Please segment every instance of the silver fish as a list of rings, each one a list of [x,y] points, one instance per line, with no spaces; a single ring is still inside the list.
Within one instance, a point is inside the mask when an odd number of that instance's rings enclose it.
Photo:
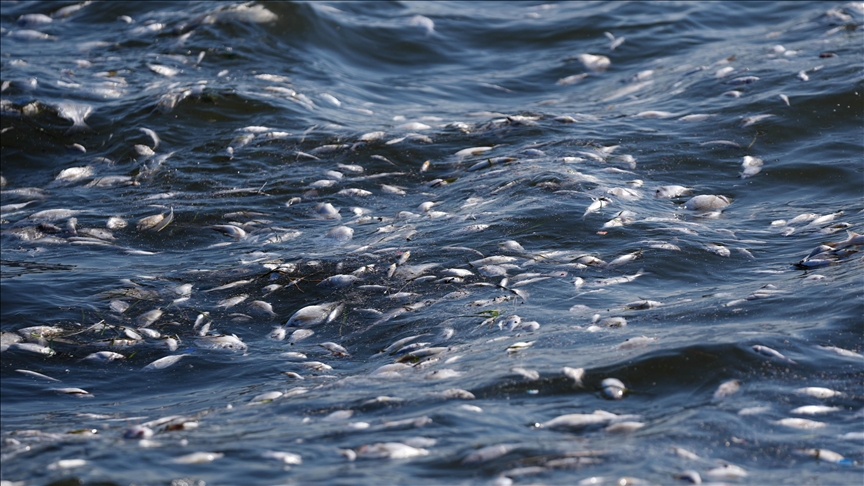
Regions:
[[[247,351],[248,346],[244,343],[235,335],[221,335],[219,336],[209,336],[200,338],[197,342],[201,347],[217,350],[242,351]]]
[[[294,313],[285,324],[286,327],[309,327],[321,324],[328,320],[332,312],[340,308],[341,304],[337,302],[331,302],[322,304],[307,306],[302,308]]]
[[[751,346],[752,350],[757,353],[770,358],[774,358],[780,360],[785,361],[791,364],[797,364],[796,362],[788,358],[779,352],[773,349],[766,346],[758,345]]]
[[[143,368],[142,371],[152,371],[165,369],[174,365],[184,357],[189,355],[187,354],[181,354],[179,355],[173,355],[164,357],[156,360],[152,362]]]
[[[604,197],[597,198],[592,198],[593,200],[592,204],[588,207],[583,215],[582,219],[586,219],[587,215],[598,211],[609,204],[613,202],[611,199]]]
[[[260,312],[268,315],[272,317],[276,317],[276,313],[274,312],[270,303],[263,301],[257,300],[251,302],[250,305],[252,308]]]
[[[603,393],[606,397],[614,400],[618,400],[622,399],[628,390],[622,382],[615,378],[608,378],[601,381],[601,386]]]
[[[222,233],[228,236],[239,240],[245,238],[247,235],[246,231],[238,226],[229,224],[223,225],[212,225],[207,228],[213,229]]]
[[[125,359],[125,356],[121,354],[109,351],[102,351],[93,353],[82,359],[98,362],[109,362],[120,359]]]
[[[730,380],[721,384],[717,389],[713,395],[714,399],[720,399],[729,396],[738,392],[740,388],[741,383],[737,380]]]
[[[59,382],[60,380],[51,377],[40,373],[28,370],[20,369],[15,370],[15,371],[26,375],[51,381]]]
[[[641,269],[632,275],[628,275],[595,280],[589,283],[590,286],[597,287],[605,286],[624,283],[628,283],[633,281],[637,278],[645,274],[643,269]]]
[[[698,195],[687,201],[684,205],[685,209],[696,211],[704,211],[716,209],[722,209],[728,206],[731,202],[729,198],[725,196],[709,195]]]
[[[347,349],[335,343],[331,342],[326,342],[322,343],[317,344],[330,352],[335,356],[344,357],[349,356]]]
[[[619,415],[601,410],[597,410],[590,414],[568,414],[559,416],[553,419],[538,425],[540,427],[555,429],[583,429],[588,427],[607,424],[614,421],[621,421],[630,418],[639,417],[632,415]]]
[[[606,56],[584,53],[575,57],[588,69],[595,72],[599,72],[606,71],[611,64],[610,59]]]
[[[339,289],[347,287],[360,280],[360,278],[354,275],[347,275],[341,274],[331,276],[321,281],[318,286],[322,288],[326,288]]]
[[[759,173],[762,169],[763,163],[762,159],[750,156],[744,156],[742,160],[742,170],[741,177],[746,178],[751,177]]]
[[[240,295],[225,299],[217,303],[216,308],[223,308],[227,309],[232,307],[246,300],[249,296],[246,294],[240,294]]]

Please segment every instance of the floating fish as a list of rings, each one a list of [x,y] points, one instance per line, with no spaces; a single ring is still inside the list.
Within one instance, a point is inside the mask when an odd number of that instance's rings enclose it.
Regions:
[[[601,72],[607,70],[611,64],[611,62],[608,57],[600,55],[586,54],[576,56],[577,59],[582,62],[585,67],[595,72]]]
[[[615,378],[606,378],[601,383],[601,388],[604,396],[614,400],[619,400],[623,398],[625,394],[629,391],[621,381]]]
[[[161,358],[154,361],[149,364],[142,369],[142,371],[149,371],[162,370],[172,366],[178,362],[184,357],[189,355],[187,354],[182,354],[178,355],[172,355]]]
[[[787,362],[791,364],[796,364],[796,362],[788,358],[779,352],[773,349],[766,346],[760,345],[754,345],[750,347],[754,350],[753,351],[761,355]]]
[[[285,324],[286,327],[312,327],[323,323],[332,321],[341,312],[342,304],[335,302],[307,306],[302,308],[294,313]]]
[[[734,394],[738,392],[740,388],[741,382],[738,380],[730,380],[721,384],[717,389],[713,395],[714,399],[721,399]]]
[[[751,177],[759,173],[762,169],[763,163],[762,159],[750,156],[744,156],[742,160],[742,168],[741,177],[746,178]]]
[[[709,195],[698,195],[687,201],[684,205],[685,209],[696,211],[703,211],[726,208],[731,202],[729,198],[725,196]]]

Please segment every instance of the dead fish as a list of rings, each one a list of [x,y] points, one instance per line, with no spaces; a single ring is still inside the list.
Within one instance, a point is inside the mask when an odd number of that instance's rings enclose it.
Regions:
[[[655,197],[660,198],[669,198],[669,199],[681,196],[686,194],[692,191],[692,189],[683,186],[675,185],[671,185],[667,186],[659,186],[655,192]]]
[[[692,484],[702,484],[702,479],[698,472],[693,470],[685,470],[685,471],[673,475],[673,478],[680,480],[686,481]]]
[[[57,38],[54,36],[30,29],[21,29],[9,32],[8,36],[18,39],[29,41],[42,40],[52,40]]]
[[[137,129],[150,137],[153,144],[152,148],[153,150],[157,149],[161,141],[159,137],[156,132],[148,128],[140,127]]]
[[[695,461],[698,460],[702,460],[699,456],[692,452],[682,448],[673,446],[672,449],[679,457],[686,459]]]
[[[29,339],[43,339],[50,338],[61,335],[66,332],[63,328],[54,326],[43,326],[33,326],[22,328],[17,331],[22,337]]]
[[[429,451],[425,449],[412,447],[403,443],[397,442],[387,442],[361,446],[356,451],[357,457],[379,459],[383,458],[392,459],[405,459],[429,455]]]
[[[826,449],[802,449],[797,451],[797,452],[814,458],[823,461],[848,465],[856,464],[852,461],[845,458],[840,454]]]
[[[610,268],[625,264],[634,261],[642,255],[642,251],[641,249],[634,252],[620,256],[607,263],[605,267]]]
[[[224,453],[208,452],[196,452],[178,457],[171,461],[178,464],[201,464],[208,463],[220,458],[224,457]]]
[[[741,467],[731,464],[725,464],[722,466],[710,470],[705,473],[709,476],[727,479],[739,479],[748,476],[748,473]]]
[[[347,351],[347,349],[342,346],[332,342],[324,342],[317,345],[331,352],[334,355],[340,357],[345,357],[350,355]]]
[[[16,22],[19,26],[35,25],[51,23],[53,20],[52,18],[46,15],[38,13],[34,13],[32,14],[26,14],[19,16]]]
[[[148,329],[145,327],[139,327],[137,331],[151,339],[158,339],[163,336],[160,332],[154,329]],[[130,331],[128,328],[124,331]]]
[[[836,242],[830,242],[825,244],[835,250],[838,250],[852,246],[859,246],[864,245],[864,236],[851,231],[847,230],[847,239],[842,241]]]
[[[864,355],[858,353],[853,351],[841,348],[835,346],[819,345],[818,347],[823,350],[829,351],[837,354],[841,356],[853,358],[864,358]]]
[[[627,326],[627,320],[623,317],[607,317],[609,318],[598,319],[595,323],[600,326],[608,327],[613,328],[619,328]]]
[[[280,328],[274,328],[268,336],[269,339],[280,341],[284,339],[286,335],[286,331],[284,328],[278,327]]]
[[[142,371],[152,371],[165,369],[174,365],[184,357],[189,355],[187,354],[181,354],[179,355],[172,355],[161,358],[154,361],[149,364],[142,369]]]
[[[735,86],[740,85],[751,84],[759,80],[760,78],[753,76],[745,76],[743,77],[735,78],[726,82],[726,84]]]
[[[206,290],[203,292],[210,292],[229,289],[248,284],[253,282],[254,280],[248,279],[250,280],[240,280],[236,281],[217,287]]]
[[[807,419],[797,418],[785,418],[774,422],[787,427],[805,430],[811,430],[826,427],[827,423],[815,421]]]
[[[530,381],[534,381],[539,380],[540,376],[539,372],[535,370],[526,369],[521,367],[514,367],[510,369],[510,371],[519,375]]]
[[[629,310],[643,310],[655,308],[661,306],[662,304],[661,302],[649,300],[641,300],[628,303],[624,305],[624,309]]]
[[[575,57],[582,62],[585,67],[595,72],[601,72],[607,70],[611,63],[611,62],[607,56],[589,54],[585,53]]]
[[[803,387],[805,388],[800,388],[793,391],[797,394],[811,396],[816,398],[825,399],[843,395],[842,393],[831,389],[820,387]]]
[[[286,327],[309,327],[332,321],[341,311],[343,305],[337,302],[331,302],[322,304],[307,306],[302,308],[294,313],[285,324]]]
[[[759,173],[762,169],[763,163],[762,159],[750,156],[744,156],[742,160],[742,169],[741,177],[746,178],[751,177]]]
[[[724,196],[710,195],[698,195],[687,201],[684,205],[685,209],[696,211],[706,211],[714,209],[722,209],[728,206],[731,202],[728,197]]]
[[[271,304],[264,301],[257,300],[251,302],[250,305],[251,307],[259,312],[266,314],[272,317],[276,317],[276,313],[273,310]]]
[[[493,149],[494,147],[483,146],[485,147],[474,147],[463,149],[459,151],[454,154],[458,157],[462,158],[473,155],[478,155],[489,151]]]
[[[752,350],[757,353],[770,358],[774,358],[780,360],[785,361],[791,364],[797,364],[796,362],[788,358],[779,352],[773,349],[766,346],[758,345],[751,346]]]
[[[332,370],[332,366],[326,364],[321,362],[315,361],[304,362],[299,364],[304,367],[311,370],[320,372]]]
[[[77,397],[88,398],[93,398],[94,396],[89,392],[80,388],[53,388],[48,390],[59,394],[63,394]]]
[[[331,276],[321,281],[317,286],[323,288],[339,289],[347,287],[360,280],[360,278],[354,275],[339,274]]]
[[[634,116],[640,118],[658,119],[667,118],[673,116],[674,114],[670,112],[660,111],[655,111],[644,111],[639,113]]]
[[[649,338],[645,336],[640,336],[642,337],[631,338],[622,343],[617,346],[617,349],[622,350],[626,350],[635,349],[639,348],[644,347],[656,341],[659,338]]]
[[[72,217],[82,212],[78,210],[60,209],[49,209],[32,213],[27,219],[34,221],[38,221],[51,222]]]
[[[83,166],[81,167],[73,167],[62,170],[55,178],[55,183],[70,183],[85,179],[94,175],[96,170],[91,166]]]
[[[240,340],[237,336],[232,334],[233,335],[208,336],[200,338],[197,341],[198,345],[204,348],[216,350],[243,351],[247,350],[248,346]]]
[[[162,310],[157,308],[138,316],[137,320],[139,327],[145,328],[151,325],[157,321],[163,314]]]
[[[420,334],[406,337],[398,340],[393,343],[383,350],[382,353],[393,353],[399,350],[403,349],[404,346],[414,340],[426,335],[428,334]]]
[[[704,246],[706,250],[717,255],[724,257],[730,257],[731,253],[729,249],[723,245],[712,243],[706,243]]]
[[[537,424],[538,427],[554,429],[577,430],[599,425],[604,425],[614,421],[620,421],[639,417],[634,415],[619,415],[601,410],[597,410],[590,414],[570,414],[562,415],[541,424]]]
[[[223,308],[227,309],[232,307],[246,300],[249,296],[246,294],[240,294],[240,295],[225,299],[217,303],[216,308]]]
[[[562,367],[562,373],[569,378],[574,381],[575,386],[583,387],[583,380],[585,373],[584,368],[578,368]]]
[[[620,46],[625,40],[625,38],[621,37],[622,38],[617,38],[612,34],[609,32],[604,32],[604,35],[611,41],[610,44],[609,49],[614,51],[616,47]]]
[[[36,354],[46,356],[52,356],[56,354],[54,350],[49,347],[44,346],[34,343],[22,343],[13,343],[8,345],[8,350],[14,350],[27,352],[32,354]]]
[[[602,393],[608,398],[615,400],[619,400],[623,398],[626,392],[629,391],[621,381],[615,378],[606,378],[601,383]]]
[[[738,392],[741,384],[739,380],[730,380],[721,384],[718,388],[713,395],[714,399],[720,399],[734,394]]]
[[[676,245],[663,241],[649,241],[643,243],[646,243],[648,247],[655,249],[659,249],[675,251],[681,251],[681,248]]]
[[[328,231],[324,236],[338,243],[344,243],[351,240],[353,237],[354,231],[352,228],[345,226],[339,226]]]
[[[53,378],[49,376],[36,372],[28,370],[20,369],[16,369],[15,371],[23,374],[37,378],[45,379],[51,381],[58,382],[62,380]]]
[[[740,127],[743,128],[753,125],[767,118],[776,116],[772,114],[763,114],[761,115],[757,115],[743,118],[740,123]]]
[[[632,275],[627,275],[618,277],[614,277],[602,279],[598,279],[590,282],[590,286],[598,287],[632,282],[637,278],[645,274],[643,269],[641,269]]]
[[[111,362],[115,360],[121,359],[125,359],[125,356],[121,354],[109,351],[102,351],[93,353],[82,359],[97,362]]]
[[[707,114],[693,114],[689,115],[683,116],[677,119],[680,121],[691,122],[701,122],[706,120],[710,118],[715,115]]]
[[[238,240],[246,237],[247,235],[246,231],[238,226],[229,224],[223,225],[216,225],[208,226],[208,228],[218,231],[222,233],[227,236],[231,237]]]
[[[737,148],[741,148],[740,144],[732,141],[724,140],[712,140],[714,141],[709,141],[701,143],[700,142],[700,146],[707,146],[720,145],[732,147]]]
[[[441,380],[459,377],[463,373],[450,369],[439,369],[426,374],[424,378],[431,380]]]
[[[586,219],[587,215],[598,211],[602,208],[613,202],[611,199],[602,196],[598,198],[592,198],[593,201],[591,205],[590,204],[583,215],[582,219]]]
[[[840,411],[843,409],[835,406],[813,405],[808,406],[804,406],[796,408],[789,412],[793,414],[814,415],[830,413]]]
[[[519,342],[511,344],[506,350],[509,354],[518,352],[532,346],[534,344],[534,340],[530,342]]]
[[[140,231],[148,230],[156,232],[160,232],[164,228],[173,221],[174,217],[173,206],[167,215],[165,214],[157,214],[140,219],[137,224],[137,229]]]

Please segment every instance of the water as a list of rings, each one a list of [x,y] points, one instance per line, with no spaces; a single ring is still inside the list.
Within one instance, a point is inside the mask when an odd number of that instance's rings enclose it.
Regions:
[[[853,484],[863,479],[862,259],[853,245],[802,262],[816,246],[860,231],[862,220],[862,5],[858,3],[298,3],[93,3],[71,12],[56,2],[2,3],[2,362],[2,479],[13,484],[521,484],[526,483],[669,484],[690,469],[705,481],[738,484]],[[311,337],[293,342],[267,337],[305,305],[344,304]],[[721,211],[690,211],[683,203],[699,195],[722,195],[732,202]],[[149,328],[162,335],[119,344],[155,308],[163,313]],[[440,348],[431,358],[381,350],[411,335],[419,349]],[[589,426],[558,428],[553,418],[607,411]],[[361,279],[340,290],[317,286],[326,277],[354,272]],[[607,377],[620,379],[628,390],[620,401],[606,398],[600,384]],[[236,335],[247,349],[214,349],[212,338]],[[692,191],[672,198],[655,197],[658,186],[683,185]],[[179,362],[162,370],[141,371],[158,358],[183,354]],[[761,171],[742,179],[744,155],[762,159]],[[82,358],[108,349],[126,358],[101,364]],[[149,439],[124,438],[127,429],[144,424],[155,433]],[[609,57],[607,69],[591,70],[582,53]],[[138,229],[140,219],[162,214],[162,230]],[[23,338],[56,354],[38,355],[12,343]],[[822,399],[795,391],[820,386],[838,393]],[[325,202],[338,209],[339,219],[324,219],[317,210]],[[326,235],[341,225],[354,231],[347,242]],[[446,281],[449,268],[471,271],[462,282]],[[612,261],[629,253],[634,260],[606,266],[579,257]],[[318,344],[342,345],[350,355],[339,357]],[[492,256],[513,257],[492,267],[476,261]],[[562,368],[584,369],[580,386]],[[786,358],[757,353],[752,346],[771,347]],[[401,359],[403,370],[372,373]],[[80,387],[89,398],[51,390]],[[601,196],[611,201],[594,212],[585,212]],[[231,224],[238,238],[211,228]],[[274,318],[251,302],[271,303]],[[530,324],[510,330],[513,315]],[[128,224],[108,230],[111,216]],[[223,300],[246,295],[231,308]]]

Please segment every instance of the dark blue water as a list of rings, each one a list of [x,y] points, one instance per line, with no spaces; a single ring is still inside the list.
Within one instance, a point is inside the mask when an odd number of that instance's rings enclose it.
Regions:
[[[860,229],[864,220],[862,3],[744,2],[668,3],[318,3],[104,3],[4,2],[0,5],[2,172],[2,351],[0,367],[2,484],[687,484],[860,484],[864,477],[864,310]]]

